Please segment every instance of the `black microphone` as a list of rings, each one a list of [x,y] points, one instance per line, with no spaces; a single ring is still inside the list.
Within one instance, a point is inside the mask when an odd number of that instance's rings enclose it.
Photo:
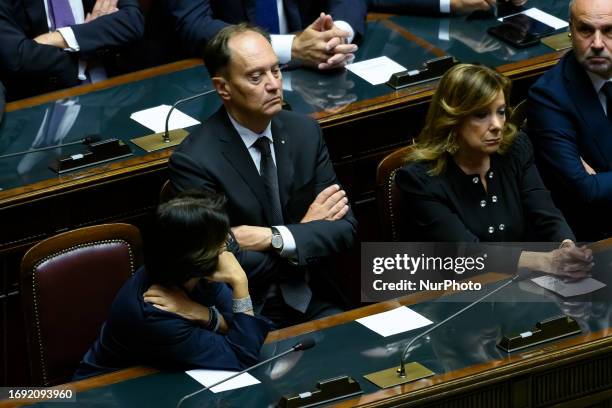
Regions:
[[[511,279],[473,302],[430,328],[422,333],[414,337],[406,346],[401,354],[400,367],[398,370],[398,376],[404,378],[406,377],[405,364],[409,349],[415,342],[436,329],[474,306],[485,299],[504,288],[518,280],[522,280],[528,276],[524,271],[520,271],[511,278]]]
[[[166,117],[165,124],[165,130],[163,136],[163,143],[170,143],[169,128],[169,121],[171,114],[176,107],[181,104],[207,95],[216,92],[216,89],[212,89],[192,96],[181,99],[175,102],[170,109]]]
[[[97,134],[93,134],[95,135],[90,135],[82,139],[72,142],[60,144],[27,150],[3,155],[0,155],[0,159],[23,155],[31,153],[49,150],[79,144],[89,145],[96,142],[101,141],[101,136]]]
[[[197,391],[190,394],[186,395],[179,400],[175,408],[180,408],[181,404],[186,400],[206,390],[214,387],[238,376],[279,358],[296,351],[301,351],[309,349],[315,346],[316,342],[315,342],[314,338],[307,338],[296,344],[290,349],[245,369],[233,375],[215,383],[209,386],[206,386]]]

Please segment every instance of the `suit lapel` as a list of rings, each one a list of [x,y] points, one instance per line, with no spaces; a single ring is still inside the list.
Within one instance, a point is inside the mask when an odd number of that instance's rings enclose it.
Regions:
[[[44,4],[44,0],[24,0],[23,3],[25,10],[25,12],[28,17],[31,24],[31,33],[36,36],[45,33],[49,31],[49,27],[47,21],[47,17]]]
[[[577,109],[583,120],[592,130],[585,136],[592,138],[593,142],[598,146],[598,151],[603,155],[602,160],[610,166],[612,166],[612,125],[605,114],[601,105],[597,94],[590,79],[583,68],[578,63],[573,53],[568,59],[564,72],[565,78],[569,95],[574,101],[580,101],[576,104]]]
[[[284,0],[284,8],[285,14],[287,21],[288,31],[293,32],[301,30],[305,27],[302,22],[302,14],[300,11],[302,4],[297,0]],[[306,22],[309,24],[311,22]]]
[[[224,108],[221,108],[217,117],[223,129],[219,133],[219,140],[225,144],[222,149],[222,153],[227,160],[241,176],[245,183],[255,196],[260,203],[265,215],[267,223],[272,224],[272,218],[271,209],[268,200],[263,181],[243,141],[231,123]]]
[[[281,208],[285,209],[290,197],[290,193],[293,185],[294,167],[291,155],[291,148],[289,135],[277,115],[273,118],[271,127],[274,146],[278,179],[279,191],[281,202]]]

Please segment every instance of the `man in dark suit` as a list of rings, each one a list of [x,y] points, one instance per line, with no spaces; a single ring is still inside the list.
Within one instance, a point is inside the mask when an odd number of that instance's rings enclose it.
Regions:
[[[352,58],[358,47],[350,42],[358,41],[365,31],[366,3],[362,0],[166,0],[167,11],[174,17],[176,30],[179,34],[180,39],[192,55],[201,56],[201,51],[206,42],[227,25],[248,22],[261,26],[271,34],[273,47],[281,62],[298,61],[305,65],[322,69],[338,68],[347,64]],[[321,16],[323,10],[328,14]],[[300,31],[297,35],[290,34]]]
[[[353,243],[356,231],[356,221],[349,208],[345,192],[340,188],[317,122],[310,117],[282,110],[281,74],[278,61],[265,32],[244,23],[222,29],[207,45],[205,60],[214,85],[224,104],[200,129],[189,136],[174,152],[169,163],[171,183],[177,192],[192,188],[224,193],[228,200],[227,207],[234,236],[243,250],[257,251],[277,260],[266,272],[249,278],[263,307],[260,312],[282,326],[336,313],[340,310],[327,301],[339,295],[331,289],[327,273],[319,264],[327,257],[349,248]]]
[[[0,75],[7,89],[7,100],[14,100],[79,84],[85,81],[95,81],[119,72],[116,50],[137,40],[143,35],[144,23],[137,0],[61,0],[0,0]]]
[[[5,105],[5,89],[1,81],[0,84],[0,121],[1,123],[2,119],[4,113]]]
[[[570,25],[573,49],[556,66],[541,77],[531,89],[529,95],[528,122],[529,133],[535,148],[536,162],[545,182],[552,192],[557,205],[564,213],[578,238],[584,240],[595,240],[610,236],[612,232],[612,218],[609,213],[612,200],[612,39],[610,32],[612,25],[612,3],[608,0],[575,0],[570,3]]]
[[[368,10],[381,12],[405,14],[426,14],[430,15],[454,13],[455,14],[467,14],[476,11],[488,11],[498,3],[496,0],[367,0],[368,4]],[[500,0],[499,4],[510,3],[515,6],[523,6],[528,0]]]

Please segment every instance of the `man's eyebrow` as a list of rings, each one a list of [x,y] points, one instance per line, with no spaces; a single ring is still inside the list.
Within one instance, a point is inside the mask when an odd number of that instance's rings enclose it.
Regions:
[[[261,71],[264,71],[268,69],[268,68],[272,68],[276,67],[280,65],[279,61],[276,61],[275,63],[269,66],[258,66],[248,70],[246,72],[247,75],[250,74]]]

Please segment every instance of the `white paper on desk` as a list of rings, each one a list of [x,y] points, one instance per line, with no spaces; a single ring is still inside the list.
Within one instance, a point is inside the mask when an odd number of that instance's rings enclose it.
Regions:
[[[542,287],[558,294],[566,298],[585,294],[593,292],[606,286],[606,284],[592,278],[588,278],[576,281],[565,281],[553,276],[542,276],[537,278],[531,279],[533,282]]]
[[[524,14],[547,25],[552,27],[556,30],[567,27],[569,23],[552,15],[541,10],[535,7],[533,7],[519,13],[513,14],[497,19],[502,22],[504,19],[513,15]]]
[[[217,370],[195,369],[187,371],[185,372],[190,376],[203,385],[207,387],[230,376],[235,374],[237,372]],[[261,382],[247,372],[237,377],[212,388],[211,389],[212,392],[216,393],[248,386],[261,383]]]
[[[375,58],[354,63],[347,65],[346,68],[355,74],[373,85],[378,85],[387,82],[393,73],[401,72],[407,69],[396,62],[385,56],[381,57]]]
[[[433,323],[432,321],[408,308],[409,307],[400,307],[395,309],[362,318],[356,320],[356,322],[361,324],[384,337],[386,337],[411,330],[423,327]]]
[[[159,106],[132,113],[130,118],[136,121],[156,133],[165,132],[165,121],[168,113],[171,108],[169,105],[161,105]],[[170,117],[169,124],[169,130],[180,129],[200,124],[200,122],[177,109],[174,109]]]

